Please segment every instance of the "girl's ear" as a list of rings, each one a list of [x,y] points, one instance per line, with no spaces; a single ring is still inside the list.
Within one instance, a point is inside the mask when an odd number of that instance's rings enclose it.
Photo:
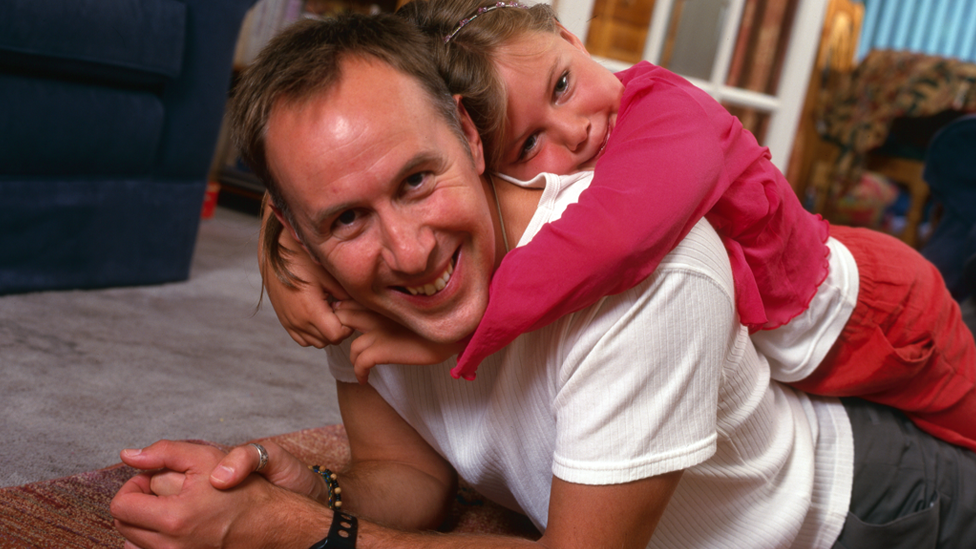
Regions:
[[[461,95],[454,95],[454,99],[456,103],[458,111],[458,118],[460,122],[462,132],[467,142],[476,168],[479,174],[483,173],[485,169],[485,164],[482,140],[477,128],[465,108],[463,102]]]
[[[559,36],[587,55],[590,55],[582,41],[574,34],[567,29],[560,23],[556,21],[556,24]]]

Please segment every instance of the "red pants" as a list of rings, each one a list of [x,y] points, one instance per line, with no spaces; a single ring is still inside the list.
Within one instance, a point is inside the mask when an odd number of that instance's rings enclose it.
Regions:
[[[938,270],[917,252],[897,239],[875,231],[831,225],[830,234],[849,249],[857,263],[860,283],[857,303],[850,319],[828,355],[811,376],[792,385],[809,393],[833,396],[856,396],[902,410],[923,430],[941,439],[976,451],[976,347],[972,333],[963,322],[959,306],[950,295]]]

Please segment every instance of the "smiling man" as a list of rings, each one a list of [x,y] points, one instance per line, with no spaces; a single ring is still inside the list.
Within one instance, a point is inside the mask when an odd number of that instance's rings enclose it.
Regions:
[[[328,350],[352,454],[349,469],[324,481],[280,448],[237,450],[237,481],[260,462],[268,466],[230,491],[212,487],[222,455],[211,447],[165,442],[122,456],[127,463],[146,470],[165,468],[186,474],[178,488],[163,490],[150,472],[136,477],[122,488],[111,506],[120,531],[137,547],[561,547],[831,547],[855,504],[878,508],[861,484],[887,487],[860,473],[892,455],[890,446],[855,446],[865,431],[897,431],[896,447],[931,448],[939,443],[912,430],[911,423],[881,408],[810,397],[771,382],[767,364],[738,322],[729,259],[715,231],[702,221],[644,283],[520,338],[484,362],[475,381],[456,381],[446,374],[453,360],[441,367],[376,366],[366,386],[357,383],[346,345]],[[424,53],[427,44],[414,28],[391,16],[301,23],[275,40],[245,75],[235,96],[235,125],[250,163],[268,182],[278,213],[310,253],[358,303],[436,341],[450,341],[473,330],[485,308],[491,275],[508,248],[522,242],[576,201],[590,176],[543,177],[545,192],[487,179],[478,134],[460,104],[450,96]],[[442,524],[461,476],[498,504],[526,513],[543,534],[538,541],[489,536],[457,536],[423,533]],[[929,505],[934,494],[952,493],[959,501],[973,501],[966,492],[958,493],[941,486],[912,495],[927,505],[905,504],[939,522],[940,508]],[[953,524],[965,530],[973,511],[953,511]],[[343,515],[328,508],[340,482]],[[886,482],[902,482],[902,470],[887,468]],[[958,478],[976,473],[970,458]]]
[[[484,168],[478,135],[467,119],[462,126],[463,136],[445,122],[430,123],[438,118],[419,83],[375,59],[349,56],[340,63],[342,77],[332,91],[297,100],[282,99],[269,118],[266,142],[269,168],[291,212],[287,222],[309,251],[342,284],[348,295],[360,304],[385,315],[433,341],[454,342],[474,330],[486,307],[489,278],[503,252],[488,200],[486,182],[479,177]]]

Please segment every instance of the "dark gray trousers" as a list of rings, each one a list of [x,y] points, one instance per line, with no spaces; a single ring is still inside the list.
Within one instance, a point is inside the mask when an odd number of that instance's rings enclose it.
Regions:
[[[852,499],[849,513],[839,538],[834,545],[834,549],[972,549],[976,548],[976,454],[937,439],[921,431],[901,413],[893,409],[858,399],[841,399],[850,417],[854,437],[855,457]]]

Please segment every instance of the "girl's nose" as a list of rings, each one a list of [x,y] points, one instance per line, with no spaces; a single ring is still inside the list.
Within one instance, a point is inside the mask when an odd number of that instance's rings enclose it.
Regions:
[[[575,152],[580,146],[586,142],[589,134],[591,125],[588,118],[582,116],[572,115],[567,115],[560,118],[558,124],[558,132],[564,146],[570,151]]]

